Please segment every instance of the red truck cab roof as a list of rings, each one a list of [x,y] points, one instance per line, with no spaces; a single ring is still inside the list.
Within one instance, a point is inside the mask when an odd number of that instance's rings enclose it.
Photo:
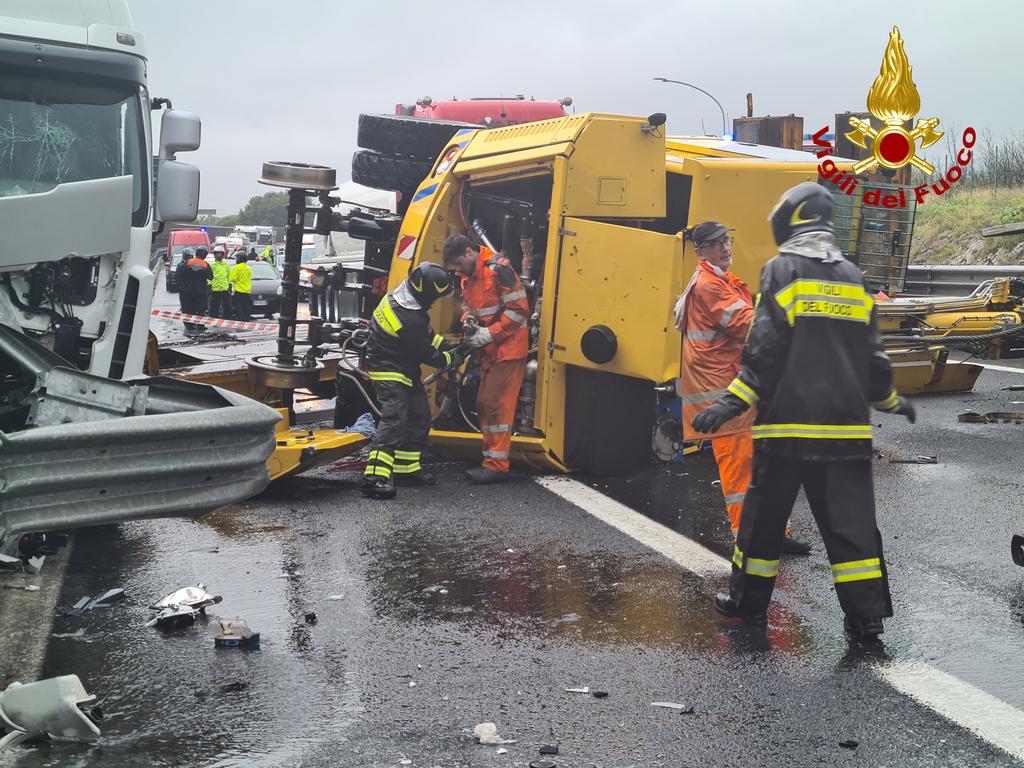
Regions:
[[[497,97],[458,99],[435,101],[428,97],[419,100],[414,104],[396,104],[395,114],[417,117],[471,123],[495,127],[562,117],[566,116],[565,107],[572,105],[572,99],[567,97],[556,101],[539,101],[519,95],[512,97]]]

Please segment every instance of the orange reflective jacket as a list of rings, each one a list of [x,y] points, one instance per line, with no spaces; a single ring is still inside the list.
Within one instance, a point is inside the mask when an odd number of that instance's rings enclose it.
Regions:
[[[497,361],[526,359],[528,351],[528,330],[527,325],[529,309],[527,297],[518,275],[505,257],[495,254],[486,247],[481,247],[476,267],[472,276],[462,278],[463,299],[468,314],[475,316],[481,326],[490,329],[494,343],[483,347],[483,361],[485,365]]]
[[[684,440],[694,440],[712,437],[695,431],[690,426],[693,417],[716,401],[739,372],[743,347],[754,316],[753,302],[748,287],[732,273],[723,272],[704,260],[699,260],[697,269],[677,307],[677,327],[683,334],[681,372]],[[751,409],[728,422],[713,436],[718,437],[749,430],[755,415]]]

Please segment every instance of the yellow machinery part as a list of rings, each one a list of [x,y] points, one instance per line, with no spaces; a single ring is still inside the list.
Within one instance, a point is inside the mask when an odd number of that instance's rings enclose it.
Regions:
[[[892,368],[894,386],[900,395],[963,392],[972,390],[979,375],[984,370],[982,366],[963,362],[948,362],[948,350],[935,347],[929,349],[919,350],[887,350]]]
[[[277,409],[282,418],[277,427],[277,441],[275,451],[266,462],[272,481],[338,460],[354,453],[370,441],[365,434],[353,432],[344,432],[332,429],[294,429],[289,426],[287,409]]]

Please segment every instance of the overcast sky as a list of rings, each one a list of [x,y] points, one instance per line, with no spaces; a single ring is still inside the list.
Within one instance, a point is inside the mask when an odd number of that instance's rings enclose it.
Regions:
[[[892,24],[899,25],[922,102],[920,117],[938,116],[943,129],[988,128],[997,136],[1017,130],[1024,112],[1020,74],[1024,2],[915,2],[780,0],[765,3],[676,1],[520,0],[516,3],[316,0],[130,0],[135,25],[147,41],[151,95],[171,98],[176,107],[199,113],[203,123],[202,149],[182,158],[201,166],[203,207],[234,214],[252,196],[269,190],[256,183],[264,160],[303,161],[337,167],[339,182],[347,178],[359,112],[393,112],[395,104],[418,99],[523,94],[545,100],[571,95],[576,110],[644,115],[666,111],[670,134],[715,132],[722,122],[715,102],[695,90],[651,80],[655,75],[691,82],[715,95],[731,118],[745,115],[745,93],[754,93],[754,115],[795,113],[804,117],[806,133],[833,122],[835,111],[864,111],[867,92],[878,71]]]

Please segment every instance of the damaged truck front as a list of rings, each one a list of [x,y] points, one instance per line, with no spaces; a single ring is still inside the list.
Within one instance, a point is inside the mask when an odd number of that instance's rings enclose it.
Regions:
[[[126,2],[110,0],[55,0],[45,3],[11,0],[0,12],[0,192],[0,263],[0,547],[6,548],[16,533],[62,529],[145,516],[198,515],[257,492],[268,482],[264,462],[274,446],[274,410],[212,387],[141,377],[155,279],[150,254],[154,223],[193,221],[198,207],[199,169],[175,159],[175,153],[199,147],[200,125],[196,115],[171,108],[168,100],[149,97],[142,37],[133,29]],[[151,112],[163,108],[158,159],[152,162]]]

